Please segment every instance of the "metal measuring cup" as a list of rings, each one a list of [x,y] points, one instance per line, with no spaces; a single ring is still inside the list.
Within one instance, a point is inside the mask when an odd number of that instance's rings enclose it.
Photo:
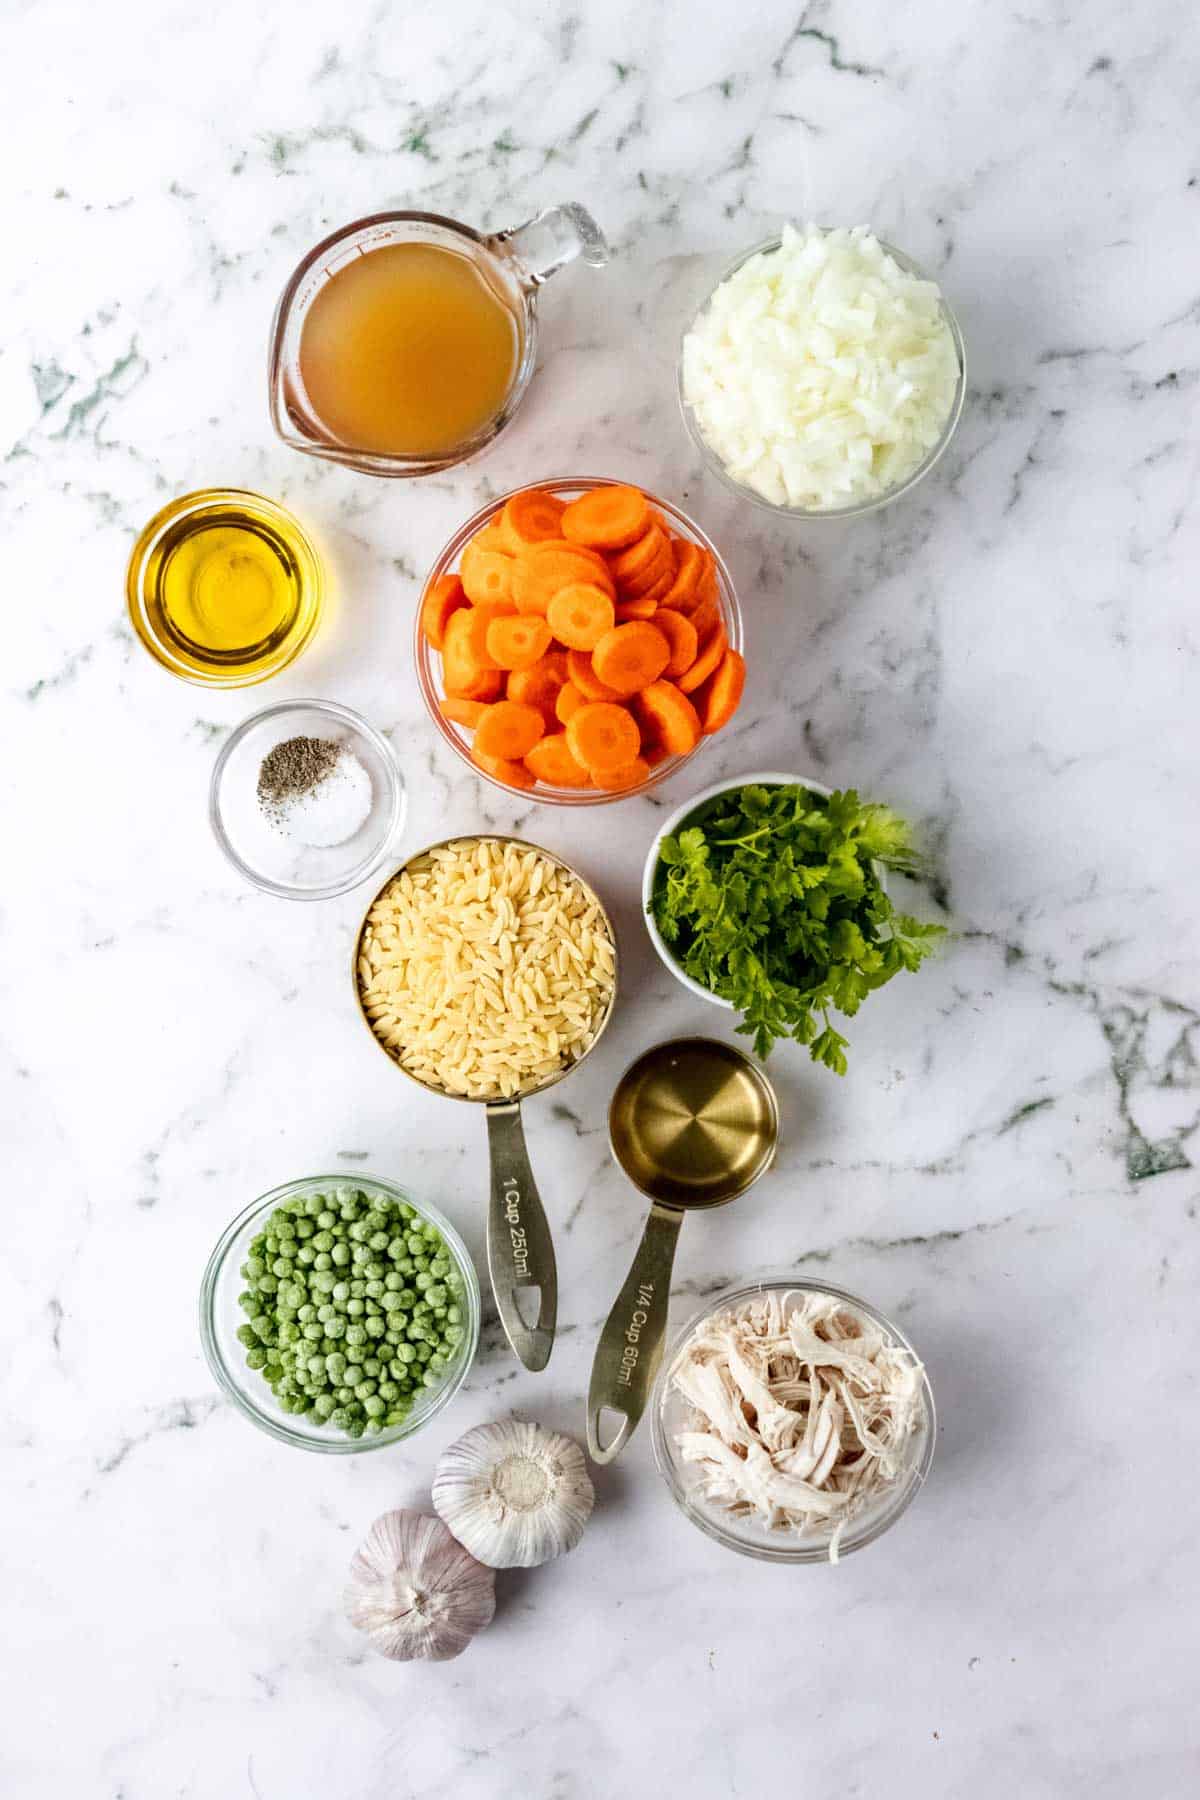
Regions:
[[[712,1209],[742,1195],[770,1166],[778,1138],[778,1107],[766,1075],[741,1050],[713,1039],[692,1037],[667,1041],[643,1053],[621,1076],[609,1109],[609,1135],[613,1155],[633,1184],[653,1202],[630,1272],[604,1325],[594,1358],[587,1407],[587,1445],[593,1462],[608,1463],[622,1450],[643,1415],[663,1353],[675,1250],[685,1211]],[[606,1411],[622,1416],[618,1431],[607,1445],[600,1443],[601,1417]]]
[[[351,977],[360,1016],[374,1043],[403,1075],[425,1091],[485,1106],[490,1164],[490,1196],[487,1226],[487,1260],[493,1295],[505,1334],[517,1358],[532,1372],[545,1368],[551,1354],[557,1314],[557,1271],[550,1228],[529,1161],[521,1115],[521,1102],[556,1084],[578,1066],[597,1044],[611,1017],[617,989],[618,959],[616,936],[610,916],[592,887],[565,860],[526,840],[494,833],[464,834],[429,845],[395,869],[370,900],[355,938]],[[455,1094],[406,1070],[376,1033],[363,1007],[359,976],[360,945],[372,910],[394,879],[437,850],[452,844],[477,844],[482,841],[532,850],[568,873],[597,905],[613,947],[613,983],[608,1004],[587,1050],[559,1070],[525,1086],[510,1098],[493,1099]],[[530,1325],[520,1310],[521,1295],[538,1292],[537,1323]]]

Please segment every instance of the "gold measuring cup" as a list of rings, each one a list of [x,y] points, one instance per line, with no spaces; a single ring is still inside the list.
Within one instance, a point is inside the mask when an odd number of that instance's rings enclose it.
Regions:
[[[271,419],[278,436],[294,449],[379,476],[414,477],[445,470],[469,459],[488,446],[513,417],[532,379],[537,359],[537,304],[539,291],[552,276],[577,258],[596,269],[608,264],[609,249],[601,229],[582,205],[568,203],[545,209],[518,226],[487,235],[449,217],[417,211],[385,211],[349,223],[314,246],[291,274],[277,305],[271,331],[268,377]],[[300,365],[301,337],[306,316],[320,289],[345,265],[381,247],[419,243],[450,251],[468,260],[512,315],[520,334],[518,363],[500,410],[467,440],[442,453],[420,454],[385,453],[359,447],[334,437],[319,416],[306,391]]]
[[[528,1370],[544,1369],[551,1355],[557,1315],[557,1271],[550,1228],[529,1161],[521,1115],[521,1102],[551,1087],[573,1071],[595,1047],[611,1018],[618,982],[618,951],[611,919],[592,887],[567,862],[528,840],[491,833],[464,834],[427,846],[390,874],[369,903],[355,939],[351,978],[360,1016],[373,1041],[405,1077],[426,1091],[484,1106],[489,1147],[490,1195],[487,1228],[488,1269],[498,1313],[510,1347]],[[476,844],[482,841],[532,850],[568,873],[597,905],[613,946],[613,983],[606,1010],[586,1051],[562,1069],[526,1086],[511,1098],[489,1099],[454,1094],[405,1070],[375,1032],[363,1006],[358,971],[360,943],[374,905],[396,877],[437,850],[456,843]],[[530,1305],[532,1290],[539,1296],[536,1323],[529,1324],[519,1305],[523,1296]]]
[[[646,1407],[663,1351],[675,1251],[684,1213],[725,1205],[746,1191],[770,1165],[778,1139],[778,1111],[773,1089],[762,1071],[739,1049],[706,1037],[672,1039],[647,1051],[626,1070],[615,1091],[609,1110],[609,1137],[614,1156],[631,1181],[653,1202],[630,1272],[603,1328],[594,1358],[587,1407],[587,1444],[593,1462],[608,1463],[623,1449]],[[602,1414],[620,1414],[621,1424],[610,1442],[601,1444]]]

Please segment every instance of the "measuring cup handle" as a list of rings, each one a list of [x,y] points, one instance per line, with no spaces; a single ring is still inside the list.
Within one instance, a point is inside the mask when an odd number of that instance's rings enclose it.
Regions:
[[[577,257],[597,269],[607,264],[610,253],[604,234],[590,213],[578,203],[565,203],[544,210],[522,224],[502,231],[489,241],[493,247],[514,256],[527,285],[539,286]]]
[[[631,1269],[602,1331],[593,1362],[587,1409],[587,1445],[592,1460],[602,1464],[613,1460],[630,1438],[647,1404],[662,1355],[668,1315],[672,1268],[682,1215],[679,1209],[653,1204]],[[617,1433],[606,1446],[600,1442],[601,1414],[607,1410],[623,1416]]]
[[[500,1320],[513,1351],[528,1370],[539,1371],[548,1363],[553,1343],[557,1309],[557,1280],[555,1256],[550,1231],[529,1161],[518,1103],[512,1102],[486,1107],[491,1171],[491,1188],[487,1235],[487,1253],[490,1278]],[[519,1308],[520,1291],[535,1288],[540,1292],[536,1325],[528,1325]]]

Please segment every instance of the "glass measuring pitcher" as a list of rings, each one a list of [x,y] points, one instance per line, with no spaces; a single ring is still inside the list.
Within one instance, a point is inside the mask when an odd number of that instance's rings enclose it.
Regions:
[[[537,291],[557,271],[578,257],[593,267],[604,267],[610,254],[602,232],[584,208],[573,203],[544,210],[523,224],[488,236],[440,215],[405,210],[376,214],[348,225],[313,247],[290,277],[276,309],[270,346],[269,401],[273,425],[283,441],[303,452],[384,477],[411,477],[442,471],[469,459],[491,443],[516,412],[537,363]],[[385,419],[390,382],[397,406],[394,442]],[[471,362],[478,362],[478,416],[472,417]],[[345,406],[338,405],[338,351],[343,352]],[[369,259],[379,250],[392,253],[373,265]],[[416,420],[430,420],[424,433]]]

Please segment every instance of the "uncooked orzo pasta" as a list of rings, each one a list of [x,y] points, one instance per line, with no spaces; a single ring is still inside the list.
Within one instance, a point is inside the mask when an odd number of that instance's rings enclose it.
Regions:
[[[500,1099],[537,1086],[577,1060],[591,1046],[609,1010],[615,978],[614,946],[604,914],[595,896],[571,871],[531,846],[489,838],[455,840],[411,862],[385,887],[368,914],[358,946],[358,983],[364,1011],[377,1037],[404,1069],[424,1083],[469,1098]]]

